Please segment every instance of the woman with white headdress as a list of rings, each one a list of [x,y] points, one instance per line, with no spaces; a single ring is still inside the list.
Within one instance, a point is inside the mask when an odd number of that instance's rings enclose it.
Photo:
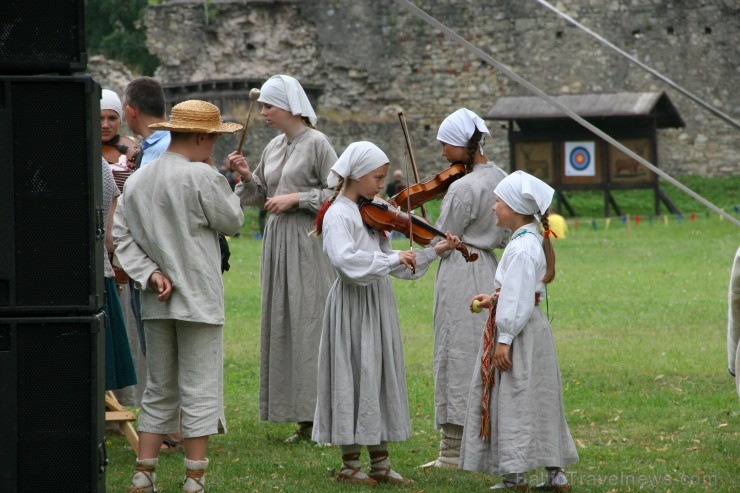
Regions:
[[[528,491],[526,472],[538,467],[547,468],[546,480],[536,488],[553,491],[565,491],[571,488],[563,468],[577,462],[578,456],[565,419],[562,388],[552,329],[546,317],[537,307],[546,287],[555,278],[555,255],[550,238],[552,234],[547,217],[554,190],[539,179],[521,171],[516,171],[501,181],[494,191],[497,200],[493,207],[498,226],[511,229],[513,234],[503,254],[495,276],[493,294],[488,293],[476,295],[468,305],[471,311],[487,308],[490,312],[483,336],[470,390],[463,442],[461,464],[464,469],[487,472],[505,478],[491,488],[521,491]],[[544,238],[540,230],[540,223],[544,229]]]
[[[121,100],[115,92],[107,89],[103,89],[100,102],[101,112],[101,135],[103,156],[109,164],[116,164],[133,169],[135,165],[134,161],[140,150],[138,143],[129,137],[122,136],[118,133],[123,116],[123,112]]]
[[[112,234],[113,216],[117,206],[118,197],[121,193],[116,183],[108,158],[118,163],[118,157],[113,154],[105,155],[106,147],[110,147],[119,156],[123,156],[122,163],[127,164],[126,151],[134,151],[135,142],[128,140],[122,140],[118,133],[122,112],[120,99],[114,91],[103,89],[101,101],[101,132],[104,154],[101,160],[102,170],[102,194],[103,216],[106,220],[103,265],[104,263],[105,301],[103,308],[105,315],[105,366],[106,390],[115,390],[137,384],[137,377],[115,279],[115,274],[110,258],[115,250]],[[124,149],[113,147],[112,141]],[[131,149],[127,148],[123,142],[130,143]]]
[[[331,167],[338,158],[326,136],[314,128],[317,118],[304,90],[296,79],[285,75],[276,75],[267,80],[260,91],[261,114],[270,126],[282,132],[267,145],[256,168],[252,172],[242,154],[231,153],[229,157],[230,166],[243,177],[235,190],[243,206],[256,206],[271,212],[264,231],[261,264],[262,301],[261,324],[260,420],[274,422],[298,422],[298,429],[287,441],[292,442],[310,438],[316,399],[316,369],[323,310],[327,294],[336,275],[321,248],[321,240],[308,235],[321,205],[333,194],[326,181]]]
[[[414,279],[422,276],[436,256],[460,245],[460,239],[449,234],[434,246],[423,250],[393,251],[388,235],[372,229],[364,223],[358,205],[362,199],[371,200],[382,190],[389,166],[387,157],[378,147],[368,141],[350,144],[332,168],[328,184],[335,187],[335,195],[318,216],[314,233],[323,236],[323,248],[339,274],[326,301],[319,355],[318,394],[314,420],[313,439],[318,442],[340,445],[343,464],[336,481],[374,485],[378,482],[407,484],[414,482],[404,478],[391,468],[386,442],[406,440],[411,433],[402,345],[397,310],[390,276],[406,279]],[[363,445],[367,446],[371,462],[369,475],[361,470],[360,453]]]
[[[472,253],[478,254],[478,260],[471,264],[455,252],[444,253],[440,262],[435,285],[434,336],[435,423],[441,434],[438,458],[421,467],[459,468],[461,439],[463,434],[470,382],[484,324],[484,317],[469,311],[466,306],[472,297],[481,292],[491,292],[498,262],[494,249],[504,247],[510,235],[509,230],[496,227],[495,216],[489,212],[494,202],[494,189],[507,174],[487,157],[483,150],[484,139],[490,135],[482,119],[472,111],[462,108],[447,116],[439,128],[437,139],[442,145],[442,155],[451,163],[465,164],[467,174],[451,184],[442,202],[436,227],[460,237]]]

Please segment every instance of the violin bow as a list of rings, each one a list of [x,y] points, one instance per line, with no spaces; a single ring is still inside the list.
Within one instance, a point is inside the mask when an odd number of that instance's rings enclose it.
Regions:
[[[408,130],[403,112],[401,110],[398,114],[404,136],[408,154],[414,176],[415,182],[419,184],[419,177],[410,141]],[[427,222],[430,222],[424,206],[420,205],[422,215]],[[407,179],[408,187],[411,186],[408,176],[408,169],[407,171]],[[410,208],[407,212],[411,213]],[[409,202],[409,208],[410,206],[410,199]]]
[[[410,195],[411,194],[407,193],[407,206],[409,222],[409,234],[410,250],[413,250],[413,219],[410,206],[411,204],[410,199]],[[409,161],[408,154],[406,151],[404,154],[405,168],[407,183],[409,183],[409,175],[408,171],[409,167]],[[415,275],[415,268],[412,268],[412,274]]]

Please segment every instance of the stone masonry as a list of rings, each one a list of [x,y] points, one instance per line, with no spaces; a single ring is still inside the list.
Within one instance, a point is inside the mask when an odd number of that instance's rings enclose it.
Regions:
[[[307,84],[324,86],[318,104],[319,128],[330,137],[339,153],[354,140],[372,140],[387,152],[395,165],[403,165],[405,147],[396,114],[399,107],[405,111],[416,159],[424,175],[444,168],[435,133],[444,116],[463,105],[483,115],[499,96],[528,95],[527,91],[466,51],[460,45],[420,21],[393,0],[173,0],[150,7],[146,17],[149,50],[162,61],[156,76],[165,83],[234,78],[264,78],[284,72]],[[659,163],[662,168],[675,175],[739,176],[738,131],[532,0],[419,0],[414,3],[549,94],[666,90],[686,123],[686,128],[659,131]],[[735,0],[553,0],[555,6],[734,118],[740,113],[738,66],[740,58],[740,7]],[[494,141],[486,146],[489,155],[506,169],[509,161],[505,122],[488,122]],[[265,127],[255,112],[250,157],[253,161],[274,132]],[[230,116],[242,120],[243,113]]]

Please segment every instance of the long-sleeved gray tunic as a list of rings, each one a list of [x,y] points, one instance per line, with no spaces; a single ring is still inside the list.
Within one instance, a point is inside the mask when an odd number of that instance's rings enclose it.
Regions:
[[[471,253],[478,253],[479,259],[469,264],[457,251],[445,252],[442,256],[435,283],[434,328],[435,421],[438,427],[444,424],[464,425],[470,384],[486,318],[484,314],[472,314],[469,309],[470,300],[477,294],[493,292],[494,279],[498,262],[493,250],[505,246],[510,236],[510,230],[496,227],[496,215],[491,209],[495,199],[493,191],[498,184],[507,174],[493,163],[475,165],[472,171],[452,184],[442,202],[439,220],[435,223],[438,230],[458,236],[466,245]]]
[[[336,275],[321,247],[321,239],[307,235],[313,228],[313,221],[322,203],[334,193],[326,184],[328,174],[337,157],[327,137],[319,131],[308,128],[289,141],[284,134],[276,137],[266,146],[251,181],[238,184],[235,190],[243,205],[263,207],[267,198],[292,193],[299,193],[299,204],[293,210],[269,217],[264,233],[261,264],[262,308],[261,325],[260,420],[276,422],[312,421],[316,402],[317,357],[326,296]]]
[[[166,152],[147,166],[136,171],[127,181],[114,216],[113,234],[117,256],[122,267],[141,289],[142,319],[174,319],[222,326],[224,322],[224,301],[220,253],[217,231],[232,235],[239,231],[244,219],[239,200],[232,192],[226,179],[212,167],[204,163],[189,161],[179,154]],[[156,292],[147,286],[148,279],[156,271],[160,271],[172,281],[173,289],[170,299],[164,302],[158,301]]]

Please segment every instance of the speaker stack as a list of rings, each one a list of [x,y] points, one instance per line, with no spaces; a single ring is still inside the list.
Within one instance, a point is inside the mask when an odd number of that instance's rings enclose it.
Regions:
[[[0,13],[0,492],[19,493],[75,492],[105,492],[104,377],[103,253],[105,220],[102,216],[100,109],[100,87],[88,76],[74,73],[86,70],[83,0],[57,0],[41,4],[27,0],[4,0]]]

